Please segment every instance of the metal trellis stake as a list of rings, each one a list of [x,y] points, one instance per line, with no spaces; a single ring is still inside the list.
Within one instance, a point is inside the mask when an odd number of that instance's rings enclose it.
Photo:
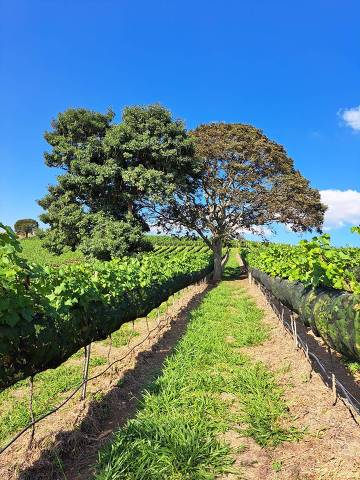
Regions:
[[[333,396],[333,405],[335,405],[337,401],[337,395],[336,382],[336,378],[334,372],[334,365],[332,351],[330,346],[328,344],[328,352],[330,357],[331,367],[331,385]]]

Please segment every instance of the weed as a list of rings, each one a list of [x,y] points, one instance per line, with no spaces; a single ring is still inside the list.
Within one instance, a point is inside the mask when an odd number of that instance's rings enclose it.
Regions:
[[[273,461],[271,467],[272,465],[272,468],[275,472],[279,473],[281,471],[283,464],[284,463],[280,460],[276,461]]]
[[[112,345],[113,347],[118,348],[127,345],[131,339],[137,336],[139,336],[139,332],[138,332],[132,328],[134,327],[130,324],[129,323],[122,325],[120,329],[115,332],[111,335],[111,339]],[[111,340],[107,339],[106,340],[101,343],[103,343],[107,345],[109,345],[110,341]]]

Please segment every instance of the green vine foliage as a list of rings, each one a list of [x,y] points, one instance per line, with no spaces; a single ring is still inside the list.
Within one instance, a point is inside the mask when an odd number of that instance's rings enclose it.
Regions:
[[[103,262],[98,260],[58,267],[42,266],[28,263],[20,257],[21,246],[10,228],[1,224],[0,241],[0,390],[28,376],[51,367],[56,367],[83,346],[93,341],[105,338],[124,323],[146,314],[159,305],[174,292],[197,280],[212,269],[212,258],[209,249],[183,249],[170,255],[162,255],[155,252]]]
[[[258,269],[274,277],[278,277],[301,282],[306,286],[315,287],[328,287],[360,294],[360,248],[335,248],[331,246],[330,235],[324,234],[309,241],[304,239],[296,246],[281,244],[245,242],[241,248],[242,255],[250,266]]]
[[[335,248],[331,246],[329,235],[322,235],[309,241],[303,240],[296,246],[266,243],[244,242],[241,251],[241,255],[249,267],[254,278],[264,285],[276,298],[299,314],[299,320],[312,329],[315,335],[320,335],[327,344],[348,358],[360,362],[360,248]]]

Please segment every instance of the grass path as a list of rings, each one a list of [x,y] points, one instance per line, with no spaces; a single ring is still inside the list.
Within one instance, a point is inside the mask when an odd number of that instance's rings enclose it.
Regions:
[[[282,393],[273,376],[261,362],[253,362],[246,354],[246,347],[260,344],[268,338],[268,332],[262,321],[263,313],[245,293],[238,280],[240,272],[233,253],[225,269],[223,281],[208,293],[198,308],[192,312],[186,333],[176,348],[173,355],[167,359],[162,374],[145,393],[137,416],[116,433],[112,443],[101,452],[96,476],[97,480],[131,479],[136,480],[181,480],[214,479],[218,474],[237,473],[233,468],[234,452],[225,440],[226,431],[240,429],[242,435],[249,435],[261,446],[276,445],[283,441],[298,438],[300,434],[292,427]]]

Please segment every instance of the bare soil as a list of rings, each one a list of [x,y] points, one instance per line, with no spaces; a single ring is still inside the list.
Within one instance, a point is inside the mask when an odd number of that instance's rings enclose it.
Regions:
[[[269,369],[275,373],[278,383],[284,388],[284,396],[297,428],[304,429],[303,438],[297,442],[286,442],[274,448],[261,448],[252,439],[241,436],[241,427],[227,433],[227,438],[231,445],[240,452],[235,455],[235,465],[243,474],[228,474],[222,479],[265,480],[360,480],[360,429],[349,410],[339,398],[334,406],[332,392],[320,374],[310,366],[303,352],[295,347],[293,339],[285,330],[281,322],[277,317],[258,288],[244,280],[238,280],[246,292],[264,312],[264,322],[269,328],[269,340],[258,346],[242,349],[253,359],[265,363]],[[306,336],[307,342],[324,364],[335,369],[337,376],[356,397],[360,399],[360,389],[355,379],[350,376],[337,357],[330,359],[327,351],[323,344],[303,327],[298,325],[299,336]]]

